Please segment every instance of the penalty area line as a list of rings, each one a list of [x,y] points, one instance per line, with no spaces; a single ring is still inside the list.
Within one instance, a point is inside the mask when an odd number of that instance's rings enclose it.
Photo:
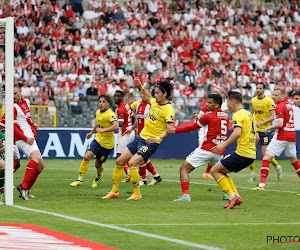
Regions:
[[[298,194],[299,192],[290,191],[280,190],[276,190],[266,189],[263,191],[259,191],[262,192],[280,192],[285,193]],[[219,186],[218,184],[206,183],[190,182],[190,184],[202,185],[215,186]],[[171,180],[163,179],[163,181],[172,182],[181,183],[180,181],[176,180]],[[237,186],[236,187],[241,189],[252,190],[252,188]]]
[[[197,249],[216,250],[223,250],[223,249],[215,247],[199,244],[194,243],[186,241],[162,236],[135,230],[124,228],[118,226],[107,224],[100,223],[83,219],[51,212],[40,210],[30,208],[16,205],[12,205],[12,207],[23,210],[40,213],[58,217],[69,220],[88,224],[97,226],[111,229],[121,231],[128,233],[136,234],[142,236],[153,238],[158,240],[162,240],[179,244],[190,247],[199,248]]]

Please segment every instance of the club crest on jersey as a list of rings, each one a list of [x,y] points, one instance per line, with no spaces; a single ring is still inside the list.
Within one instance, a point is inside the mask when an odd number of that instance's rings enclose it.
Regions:
[[[281,115],[281,113],[277,113],[277,116],[280,117]]]

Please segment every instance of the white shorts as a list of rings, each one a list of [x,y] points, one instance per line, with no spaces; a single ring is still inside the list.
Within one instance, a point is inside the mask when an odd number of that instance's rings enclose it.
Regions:
[[[195,168],[207,164],[209,161],[212,166],[213,166],[220,160],[223,158],[223,155],[213,153],[202,149],[198,147],[199,148],[197,148],[187,156],[186,161],[190,164]]]
[[[116,149],[116,153],[120,153],[121,154],[129,143],[133,140],[135,136],[135,132],[133,130],[132,133],[130,135],[126,135],[122,136],[123,135],[118,135],[118,137]]]
[[[284,152],[286,157],[290,158],[291,157],[297,157],[296,144],[295,142],[291,142],[287,141],[277,140],[277,139],[273,137],[271,141],[266,150],[266,153],[274,157],[275,155],[279,157],[283,150]]]
[[[16,153],[17,159],[20,159],[20,155],[18,147],[14,144],[13,147],[14,152]],[[5,148],[5,141],[3,141],[3,145]]]
[[[31,145],[22,140],[18,140],[17,142],[16,140],[16,144],[19,149],[29,158],[32,152],[38,150],[36,151],[40,151],[36,142],[36,141]]]

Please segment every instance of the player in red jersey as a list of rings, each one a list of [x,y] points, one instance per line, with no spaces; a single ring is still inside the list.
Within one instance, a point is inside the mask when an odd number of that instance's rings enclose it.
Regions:
[[[222,101],[222,97],[218,94],[212,94],[208,96],[207,104],[207,108],[209,112],[203,115],[202,119],[197,121],[193,125],[181,128],[172,128],[167,130],[167,133],[177,133],[188,132],[196,130],[200,128],[203,129],[203,138],[198,148],[197,148],[191,153],[188,156],[183,164],[180,169],[180,173],[181,185],[183,195],[179,198],[173,201],[191,201],[189,193],[189,173],[198,167],[208,163],[209,161],[213,165],[219,161],[224,156],[225,149],[217,153],[212,153],[211,149],[217,145],[217,144],[222,143],[227,140],[229,121],[229,117],[227,113],[221,110]]]
[[[30,160],[27,165],[25,174],[22,183],[17,186],[18,191],[19,191],[21,196],[24,200],[28,200],[29,196],[29,191],[44,168],[44,163],[40,151],[36,142],[36,129],[39,127],[32,121],[30,111],[30,104],[29,100],[21,97],[21,93],[19,87],[16,85],[14,88],[14,139],[17,146]]]
[[[142,99],[142,100],[135,101],[135,102],[131,104],[131,109],[136,112],[136,120],[133,126],[132,127],[128,127],[124,134],[131,133],[136,127],[138,131],[138,135],[139,135],[144,127],[144,123],[146,122],[151,105],[147,100],[144,95],[142,91],[140,91],[140,95]],[[147,176],[146,171],[147,170],[152,173],[153,177],[154,177],[149,185],[154,185],[162,181],[162,179],[155,169],[151,161],[148,158],[148,161],[139,166],[139,170],[141,178],[140,185],[140,186],[145,185],[147,185],[146,176]]]
[[[123,91],[119,90],[116,90],[114,96],[115,104],[117,104],[118,105],[116,115],[117,113],[117,117],[119,124],[118,139],[116,149],[117,156],[115,157],[117,158],[120,156],[126,147],[128,143],[129,143],[134,139],[135,135],[134,131],[133,131],[129,134],[123,135],[127,128],[128,127],[132,126],[132,117],[133,113],[129,105],[129,104],[124,101],[124,95]],[[124,170],[127,176],[129,173],[129,168],[127,163],[124,168]],[[126,179],[129,180],[129,177]]]
[[[284,90],[279,88],[275,88],[273,92],[273,97],[274,101],[277,105],[275,109],[277,119],[276,123],[270,126],[265,129],[265,133],[271,130],[275,129],[277,130],[270,143],[267,148],[266,153],[263,159],[261,170],[261,179],[259,185],[252,190],[265,190],[265,184],[269,171],[269,164],[273,157],[278,156],[284,151],[285,155],[289,158],[291,163],[294,167],[299,177],[300,177],[300,165],[297,158],[296,143],[296,135],[294,123],[294,115],[293,110],[290,103],[284,100],[285,96]]]

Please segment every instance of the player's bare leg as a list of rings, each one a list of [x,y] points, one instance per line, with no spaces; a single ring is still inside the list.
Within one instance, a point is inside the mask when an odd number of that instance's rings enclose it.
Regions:
[[[191,164],[186,161],[182,164],[182,165],[180,169],[180,176],[182,192],[182,196],[175,200],[173,201],[191,201],[190,195],[189,192],[189,185],[190,181],[189,174],[191,172],[195,169]]]
[[[123,174],[123,170],[125,165],[133,156],[130,150],[126,147],[121,155],[117,158],[115,167],[113,175],[113,185],[112,189],[107,195],[102,197],[102,199],[106,199],[117,198],[119,197],[118,188]]]

